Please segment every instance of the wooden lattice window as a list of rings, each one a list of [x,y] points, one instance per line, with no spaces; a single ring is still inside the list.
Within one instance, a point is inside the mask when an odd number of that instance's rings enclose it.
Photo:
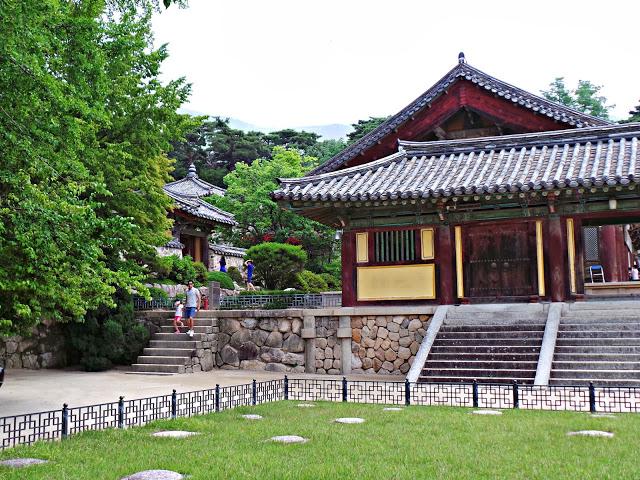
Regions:
[[[584,227],[583,231],[584,249],[584,257],[586,262],[599,262],[599,231],[598,227]]]
[[[374,237],[374,257],[376,262],[384,263],[389,262],[407,262],[416,260],[416,230],[397,230],[395,231],[389,231],[375,232]]]

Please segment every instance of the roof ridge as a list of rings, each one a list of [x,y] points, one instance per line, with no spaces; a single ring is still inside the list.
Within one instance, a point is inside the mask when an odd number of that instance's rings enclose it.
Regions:
[[[550,116],[567,124],[583,128],[583,124],[590,126],[601,126],[611,124],[611,122],[592,116],[521,89],[488,74],[465,62],[457,64],[433,85],[396,114],[392,116],[376,128],[310,172],[311,176],[328,172],[340,167],[353,158],[359,153],[371,147],[381,138],[387,135],[395,128],[405,123],[410,117],[440,96],[457,78],[466,78],[472,73],[484,80],[480,86],[486,88],[485,84],[490,82],[510,91],[508,99],[512,98],[514,94],[522,98],[515,103],[537,112],[543,110],[541,114]],[[500,97],[507,98],[502,92],[497,92]],[[555,115],[550,115],[548,111],[554,111]],[[564,114],[566,119],[561,118]]]

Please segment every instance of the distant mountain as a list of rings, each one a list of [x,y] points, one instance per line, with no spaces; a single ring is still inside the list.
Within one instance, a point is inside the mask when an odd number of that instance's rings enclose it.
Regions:
[[[296,126],[286,127],[294,130],[312,132],[318,134],[324,139],[334,139],[343,138],[354,129],[350,125],[340,124],[328,124],[326,125],[304,126]],[[232,128],[245,131],[257,131],[267,133],[274,131],[281,130],[281,128],[254,125],[235,118],[229,118],[229,124]],[[196,116],[205,116],[208,114],[187,109],[181,109],[181,113],[184,113]],[[210,119],[217,115],[209,115]],[[228,118],[223,115],[220,115],[221,118]]]

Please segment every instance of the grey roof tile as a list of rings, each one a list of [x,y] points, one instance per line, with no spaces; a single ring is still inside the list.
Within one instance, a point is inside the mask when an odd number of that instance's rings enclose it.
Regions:
[[[584,186],[626,185],[640,178],[638,139],[640,135],[640,122],[560,131],[512,135],[464,140],[451,140],[435,142],[400,142],[399,151],[383,159],[366,164],[330,173],[293,179],[280,179],[280,188],[271,195],[277,200],[332,201],[357,201],[439,197],[449,197],[453,195],[513,192]]]

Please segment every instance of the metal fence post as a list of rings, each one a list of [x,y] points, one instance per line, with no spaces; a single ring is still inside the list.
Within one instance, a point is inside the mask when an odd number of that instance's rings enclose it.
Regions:
[[[171,403],[171,416],[174,420],[177,416],[177,394],[175,389],[174,388],[172,392]]]
[[[288,400],[289,398],[289,384],[288,377],[286,374],[284,377],[284,400]]]
[[[122,429],[123,427],[124,429],[124,396],[120,396],[119,398],[118,405],[118,428]]]
[[[218,412],[220,411],[220,388],[219,384],[216,384],[215,389],[215,411]]]
[[[596,410],[596,403],[595,388],[593,382],[589,382],[589,400],[590,412],[595,414]]]
[[[347,386],[347,382],[346,377],[343,377],[342,382],[342,400],[343,402],[347,402],[347,392],[348,394]]]
[[[405,380],[404,391],[405,401],[405,405],[408,406],[410,405],[410,384],[408,380],[406,378]]]
[[[255,379],[253,379],[252,384],[252,405],[255,406],[257,402],[257,384]]]
[[[63,406],[62,413],[61,436],[62,439],[66,439],[68,437],[69,431],[69,417],[68,404],[64,403]]]
[[[473,406],[474,408],[478,408],[479,404],[479,392],[477,380],[473,380],[472,392]]]
[[[516,380],[514,380],[513,383],[513,408],[519,408],[519,394],[518,385]]]

